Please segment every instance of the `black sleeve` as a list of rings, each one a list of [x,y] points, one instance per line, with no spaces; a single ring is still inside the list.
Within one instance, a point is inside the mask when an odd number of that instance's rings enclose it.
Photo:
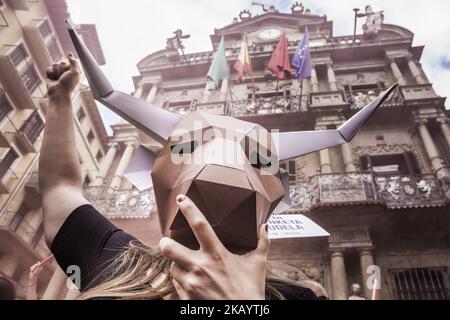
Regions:
[[[73,276],[73,268],[68,268],[71,266],[78,266],[80,271],[81,283],[80,290],[84,291],[101,283],[106,275],[102,275],[98,277],[101,273],[114,259],[118,255],[125,250],[130,241],[136,240],[134,237],[119,229],[101,214],[91,205],[87,204],[79,207],[72,212],[67,218],[57,233],[51,246],[51,250],[56,260],[63,271],[67,272],[71,270],[68,276]]]
[[[282,281],[281,280],[269,279],[268,282],[282,294],[286,300],[318,300],[317,296],[314,293],[311,289],[300,286]],[[266,300],[276,300],[277,298],[266,293]]]

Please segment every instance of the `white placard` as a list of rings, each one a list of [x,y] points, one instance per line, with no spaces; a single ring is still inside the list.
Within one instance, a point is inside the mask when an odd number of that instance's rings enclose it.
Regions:
[[[280,215],[272,215],[268,222],[269,226],[269,238],[272,239],[292,238],[305,237],[323,237],[331,235],[325,230],[317,224],[310,219],[305,216],[301,214],[282,214]]]

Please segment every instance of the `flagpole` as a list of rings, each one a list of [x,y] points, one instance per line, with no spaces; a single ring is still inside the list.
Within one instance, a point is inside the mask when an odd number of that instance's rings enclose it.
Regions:
[[[301,78],[300,85],[300,96],[299,107],[299,111],[301,111],[302,107],[302,102],[303,86],[303,78]]]
[[[256,98],[255,96],[256,94],[255,84],[254,80],[253,71],[253,67],[250,59],[249,58],[250,72],[251,80],[252,84],[253,98],[254,101]],[[247,50],[249,57],[250,58],[249,48],[248,44],[247,33],[244,34]]]
[[[253,91],[252,97],[252,101],[254,104],[255,109],[255,113],[257,112],[256,105],[256,91],[254,78],[253,73],[253,67],[251,62],[249,49],[248,42],[247,33],[245,33],[244,36],[245,42],[247,49],[247,51],[249,58],[250,74],[252,86],[252,93]]]

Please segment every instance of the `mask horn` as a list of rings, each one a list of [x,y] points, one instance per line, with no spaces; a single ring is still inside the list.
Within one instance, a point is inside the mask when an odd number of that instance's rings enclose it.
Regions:
[[[397,83],[391,87],[345,122],[339,128],[332,130],[302,131],[295,132],[273,133],[274,142],[278,144],[278,149],[279,161],[284,161],[327,148],[342,144],[349,142],[366,123],[377,109],[386,99],[397,86]]]
[[[133,157],[124,174],[128,181],[136,187],[140,191],[148,189],[153,185],[151,177],[151,173],[155,160],[157,156],[155,153],[144,146],[140,145],[136,150]]]
[[[291,202],[289,184],[289,175],[286,171],[281,169],[280,176],[281,181],[284,189],[284,196],[275,208],[273,212],[273,214],[280,214],[285,211],[289,209],[292,205]]]
[[[85,73],[92,92],[95,99],[100,102],[127,121],[157,141],[162,144],[169,138],[181,118],[180,116],[148,103],[142,100],[125,93],[115,90],[103,73],[89,50],[77,34],[71,21],[66,20],[68,31]]]

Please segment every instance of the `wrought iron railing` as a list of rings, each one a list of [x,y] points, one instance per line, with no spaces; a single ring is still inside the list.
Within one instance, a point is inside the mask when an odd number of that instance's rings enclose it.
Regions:
[[[34,143],[39,135],[42,131],[44,127],[44,123],[36,108],[19,130],[28,138],[31,143]]]
[[[355,88],[350,88],[345,90],[345,96],[346,100],[350,105],[352,109],[358,109],[362,108],[372,101],[376,99],[380,94],[383,90],[377,87],[371,88],[365,88],[361,89]],[[398,106],[403,104],[404,100],[400,91],[398,87],[397,87],[384,102],[382,106]]]
[[[257,97],[254,99],[250,99],[230,101],[228,103],[227,113],[232,116],[237,117],[255,115],[266,115],[299,112],[304,112],[308,111],[309,105],[309,95],[283,96],[280,92],[280,96],[262,97]]]
[[[318,174],[307,181],[292,183],[289,190],[293,207],[289,210],[302,212],[311,210],[318,206],[354,204],[365,204],[376,203],[383,204],[392,209],[397,208],[442,206],[446,204],[448,200],[437,179],[432,174],[414,175],[378,175],[372,172],[355,172],[349,173]],[[85,196],[101,213],[110,218],[144,218],[149,216],[156,208],[153,190],[139,191],[134,189],[114,191],[105,187],[88,187],[84,189]]]
[[[12,105],[11,104],[8,100],[5,93],[1,88],[0,91],[0,121],[4,119],[13,109]]]
[[[290,186],[290,193],[293,206],[290,210],[299,211],[307,211],[312,209],[316,206],[335,204],[368,203],[372,203],[376,202],[385,204],[389,208],[425,207],[445,205],[448,200],[439,182],[433,174],[413,175],[397,174],[399,175],[378,175],[372,172],[356,172],[354,173],[322,174],[314,176],[309,180],[295,183]]]

